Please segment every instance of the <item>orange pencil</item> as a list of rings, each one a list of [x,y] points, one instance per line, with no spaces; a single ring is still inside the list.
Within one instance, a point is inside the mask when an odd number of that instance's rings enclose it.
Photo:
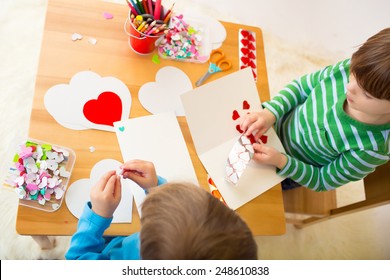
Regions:
[[[175,4],[174,2],[169,10],[168,10],[163,18],[164,23],[167,23],[169,20],[171,16],[173,8]]]

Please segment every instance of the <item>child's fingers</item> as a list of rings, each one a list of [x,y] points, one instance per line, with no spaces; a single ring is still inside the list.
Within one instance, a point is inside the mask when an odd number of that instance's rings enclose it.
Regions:
[[[121,197],[122,189],[120,178],[120,176],[116,176],[115,187],[114,193],[114,197]]]
[[[109,193],[114,195],[115,193],[115,188],[117,175],[113,174],[112,174],[106,183],[104,188],[103,191],[104,192]]]
[[[103,191],[104,190],[107,183],[113,174],[115,174],[115,171],[110,171],[106,172],[103,176],[102,175],[98,182],[95,186],[95,187],[101,191]]]

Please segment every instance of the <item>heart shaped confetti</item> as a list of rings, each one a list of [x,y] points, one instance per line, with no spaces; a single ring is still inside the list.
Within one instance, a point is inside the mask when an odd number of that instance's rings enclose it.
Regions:
[[[252,68],[252,70],[253,76],[255,81],[257,81],[257,74],[256,51],[256,41],[255,37],[256,33],[252,31],[240,29],[239,32],[239,59],[240,57],[239,64],[239,69],[243,69],[248,66]]]
[[[77,33],[73,33],[71,37],[72,40],[75,41],[80,40],[84,37],[82,35]]]
[[[152,58],[152,62],[156,64],[160,64],[161,62],[159,56],[156,54],[154,54]]]
[[[250,105],[247,100],[244,100],[243,103],[243,109],[246,110],[250,109]]]
[[[111,13],[107,12],[103,12],[103,17],[106,19],[112,19],[113,17],[113,15]]]
[[[237,120],[240,116],[238,112],[236,111],[238,110],[234,110],[233,113],[232,118],[233,120]]]
[[[53,200],[58,206],[56,209],[49,207],[50,211],[57,210],[60,204],[57,202],[63,197],[66,187],[62,179],[70,177],[70,171],[66,170],[70,152],[58,147],[56,152],[51,145],[39,144],[31,141],[27,141],[19,146],[19,151],[14,155],[15,168],[10,168],[10,173],[7,182],[13,186],[19,198],[26,201],[36,201],[38,206],[34,207],[33,204],[22,204],[24,205],[40,209],[47,210],[46,206],[46,202],[53,203]],[[20,171],[23,165],[24,171]],[[59,152],[61,149],[65,153]]]

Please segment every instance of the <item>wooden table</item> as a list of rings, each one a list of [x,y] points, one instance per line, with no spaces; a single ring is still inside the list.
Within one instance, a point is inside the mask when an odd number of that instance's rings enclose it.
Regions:
[[[152,55],[138,55],[129,48],[128,39],[123,27],[128,14],[128,6],[99,1],[87,0],[50,0],[48,5],[39,66],[38,70],[29,131],[29,137],[72,148],[76,152],[77,158],[69,185],[80,178],[89,178],[90,171],[94,164],[103,159],[111,158],[122,162],[122,158],[115,133],[95,130],[78,131],[65,128],[56,122],[44,107],[43,98],[48,89],[57,84],[68,83],[73,75],[80,71],[91,70],[103,76],[114,76],[124,82],[132,94],[132,105],[130,118],[149,115],[138,100],[138,91],[143,84],[153,81],[156,73],[161,67],[170,66],[178,67],[186,73],[195,87],[195,83],[207,69],[207,64],[187,63],[161,59],[161,64],[152,63]],[[236,211],[247,222],[255,235],[280,235],[285,233],[285,221],[281,185],[277,185]],[[78,220],[70,212],[64,202],[59,210],[50,213],[22,206],[18,208],[16,228],[18,234],[36,236],[59,235],[71,235],[75,232]],[[258,76],[257,87],[263,101],[269,99],[269,93],[262,35],[260,28],[225,22],[222,22],[227,32],[227,37],[221,48],[233,62],[233,67],[227,74],[238,70],[238,33],[240,28],[256,31]],[[206,172],[197,156],[185,117],[178,117],[179,121],[200,185],[208,190]],[[140,230],[140,221],[136,208],[133,206],[133,222],[129,224],[112,224],[106,233],[112,235],[127,235]],[[84,39],[75,42],[70,39],[73,33],[83,34]],[[103,12],[109,12],[115,16],[109,21],[103,17]],[[97,38],[97,45],[88,42],[89,37]],[[219,73],[206,82],[209,82],[225,74]],[[92,153],[88,150],[91,145],[97,150]]]

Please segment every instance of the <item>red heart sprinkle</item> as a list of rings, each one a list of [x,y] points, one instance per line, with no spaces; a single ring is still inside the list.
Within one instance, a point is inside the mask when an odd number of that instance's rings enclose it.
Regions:
[[[233,112],[232,118],[233,120],[237,120],[240,116],[238,112],[235,110]]]
[[[254,42],[255,40],[254,36],[251,34],[249,34],[248,39],[250,41]]]

